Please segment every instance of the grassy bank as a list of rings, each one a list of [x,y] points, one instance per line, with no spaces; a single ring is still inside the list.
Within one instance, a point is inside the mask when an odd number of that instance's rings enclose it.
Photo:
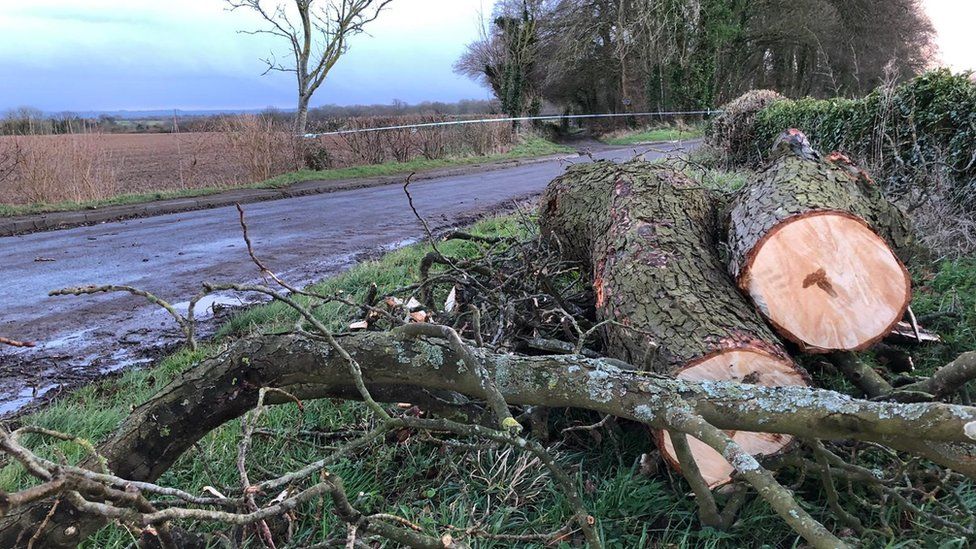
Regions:
[[[451,449],[413,437],[400,441],[392,439],[356,454],[329,470],[344,479],[349,493],[359,495],[354,503],[368,512],[393,512],[421,526],[431,534],[444,534],[449,524],[465,528],[476,525],[492,535],[555,531],[571,519],[570,507],[539,464],[525,454],[506,449]],[[576,422],[593,423],[600,417],[577,411],[553,410],[553,452],[564,466],[577,474],[587,509],[598,519],[599,531],[607,547],[759,547],[796,547],[797,537],[761,500],[748,503],[729,533],[701,528],[685,482],[662,465],[657,475],[640,474],[640,456],[655,450],[644,427],[611,422],[606,429],[560,434],[561,429]],[[21,421],[98,440],[110,434],[131,408],[160,390],[181,371],[220,350],[230,339],[251,333],[290,330],[295,313],[277,304],[254,307],[235,316],[203,350],[173,354],[153,369],[129,371],[117,377],[84,387]],[[922,376],[965,350],[976,348],[976,258],[912,266],[916,285],[914,308],[918,315],[949,312],[929,325],[942,333],[947,344],[913,349]],[[235,461],[241,423],[235,420],[212,432],[160,479],[160,483],[199,493],[204,486],[233,487],[239,484]],[[426,245],[415,245],[359,265],[344,274],[314,286],[321,293],[343,292],[346,297],[360,303],[370,283],[376,283],[381,293],[417,280],[420,260],[431,249]],[[329,433],[365,426],[373,420],[365,407],[357,403],[321,400],[306,402],[303,414],[293,405],[275,406],[262,417],[261,428],[285,434],[300,423],[305,431]],[[298,468],[328,452],[329,437],[256,438],[249,463],[259,478]],[[288,547],[297,547],[344,535],[344,526],[312,504],[298,509],[294,537]],[[895,530],[897,539],[873,534],[863,540],[870,547],[946,546],[945,533],[915,529],[908,522]],[[477,223],[471,231],[488,237],[526,233],[514,217],[501,217]],[[135,541],[125,529],[113,524],[85,543],[85,547],[122,548]],[[818,483],[784,472],[777,478],[809,501],[824,501]],[[333,305],[318,308],[315,313],[333,329],[342,330],[354,316]],[[24,487],[30,480],[17,465],[0,469],[0,491]],[[74,463],[86,454],[78,445],[59,443],[42,446],[49,458],[61,455]],[[461,257],[474,253],[474,243],[454,241],[440,244],[441,252]],[[842,391],[847,385],[811,360],[809,366],[819,381]],[[812,506],[808,509],[834,531],[841,529],[827,509]],[[474,538],[476,547],[511,547],[513,542]],[[542,542],[525,542],[519,546],[543,548]],[[193,530],[206,530],[206,525],[181,524]],[[864,517],[867,526],[876,527],[873,517]],[[964,497],[971,497],[968,487],[960,487]],[[854,505],[843,496],[842,505]],[[36,448],[40,441],[27,439]]]
[[[552,142],[536,136],[529,136],[506,153],[483,156],[470,156],[436,159],[416,158],[406,162],[396,162],[322,170],[302,170],[281,175],[253,184],[238,186],[218,186],[189,189],[123,194],[107,199],[84,202],[64,202],[52,204],[44,203],[21,205],[0,204],[0,217],[5,217],[32,214],[94,209],[109,206],[136,204],[169,199],[205,196],[236,189],[276,189],[307,181],[332,181],[385,176],[491,162],[535,157],[573,152],[572,148]]]
[[[631,145],[667,141],[672,141],[690,139],[701,137],[704,134],[700,128],[693,128],[664,127],[660,128],[653,128],[630,132],[609,134],[601,140],[609,145]]]

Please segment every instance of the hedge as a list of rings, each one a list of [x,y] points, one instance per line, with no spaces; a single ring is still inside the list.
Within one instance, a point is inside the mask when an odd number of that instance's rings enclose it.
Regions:
[[[806,133],[815,147],[824,152],[838,150],[870,168],[889,196],[914,202],[938,191],[969,210],[976,210],[976,82],[969,73],[953,75],[947,68],[929,72],[897,87],[881,87],[862,99],[834,99],[826,100],[804,99],[773,102],[755,116],[753,150],[768,151],[775,137],[786,128],[798,128]]]
[[[764,150],[768,151],[769,144],[757,148],[756,128],[755,119],[759,113],[774,103],[785,100],[785,97],[772,90],[751,90],[721,108],[721,113],[706,123],[706,144],[720,152],[727,167],[757,163],[762,157]]]

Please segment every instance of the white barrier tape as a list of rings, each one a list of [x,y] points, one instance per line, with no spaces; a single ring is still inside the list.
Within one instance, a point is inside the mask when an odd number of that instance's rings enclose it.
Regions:
[[[665,116],[686,115],[704,115],[721,114],[722,110],[710,110],[684,111],[668,111],[637,113],[616,113],[572,115],[550,115],[483,119],[447,121],[394,126],[341,130],[329,132],[304,134],[304,138],[313,138],[354,133],[363,133],[403,129],[414,129],[443,126],[474,124],[479,123],[508,122],[544,120],[553,120],[599,118]]]

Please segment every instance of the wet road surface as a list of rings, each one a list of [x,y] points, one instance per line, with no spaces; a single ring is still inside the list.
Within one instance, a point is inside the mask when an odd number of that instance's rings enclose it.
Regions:
[[[38,343],[32,350],[0,346],[0,418],[64,384],[75,384],[123,367],[148,362],[182,337],[170,316],[140,298],[122,294],[90,296],[47,297],[50,290],[93,284],[125,284],[147,290],[173,303],[185,302],[207,282],[254,282],[261,279],[242,242],[236,208],[226,207],[62,230],[0,238],[0,336]],[[423,238],[423,229],[410,210],[400,184],[245,205],[250,235],[259,256],[269,267],[293,283],[306,283],[333,275],[355,264],[362,256],[393,249]],[[591,161],[583,157],[422,181],[410,186],[418,210],[435,229],[454,225],[540,192],[571,163]],[[591,154],[594,159],[628,160],[634,156],[634,147],[601,150]],[[679,150],[679,145],[660,145],[655,149]],[[659,151],[646,154],[648,160],[664,155]]]

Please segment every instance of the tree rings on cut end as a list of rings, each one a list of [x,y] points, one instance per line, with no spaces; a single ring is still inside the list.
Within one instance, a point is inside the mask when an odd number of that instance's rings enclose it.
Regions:
[[[770,230],[749,254],[739,285],[783,336],[799,344],[808,352],[827,352],[837,350],[859,350],[869,347],[884,337],[903,316],[911,298],[911,281],[907,270],[885,242],[860,219],[846,212],[817,211],[788,218]]]
[[[697,381],[734,381],[740,383],[774,387],[796,385],[805,386],[809,385],[808,375],[788,358],[756,349],[746,348],[720,351],[694,362],[677,373],[676,378]],[[710,488],[715,488],[731,481],[733,467],[719,453],[694,437],[688,436],[688,443],[703,478]],[[730,432],[725,432],[746,451],[755,456],[768,456],[777,454],[791,444],[793,438],[788,435],[740,431]],[[660,430],[657,434],[658,446],[665,460],[675,469],[681,471],[669,433]]]

